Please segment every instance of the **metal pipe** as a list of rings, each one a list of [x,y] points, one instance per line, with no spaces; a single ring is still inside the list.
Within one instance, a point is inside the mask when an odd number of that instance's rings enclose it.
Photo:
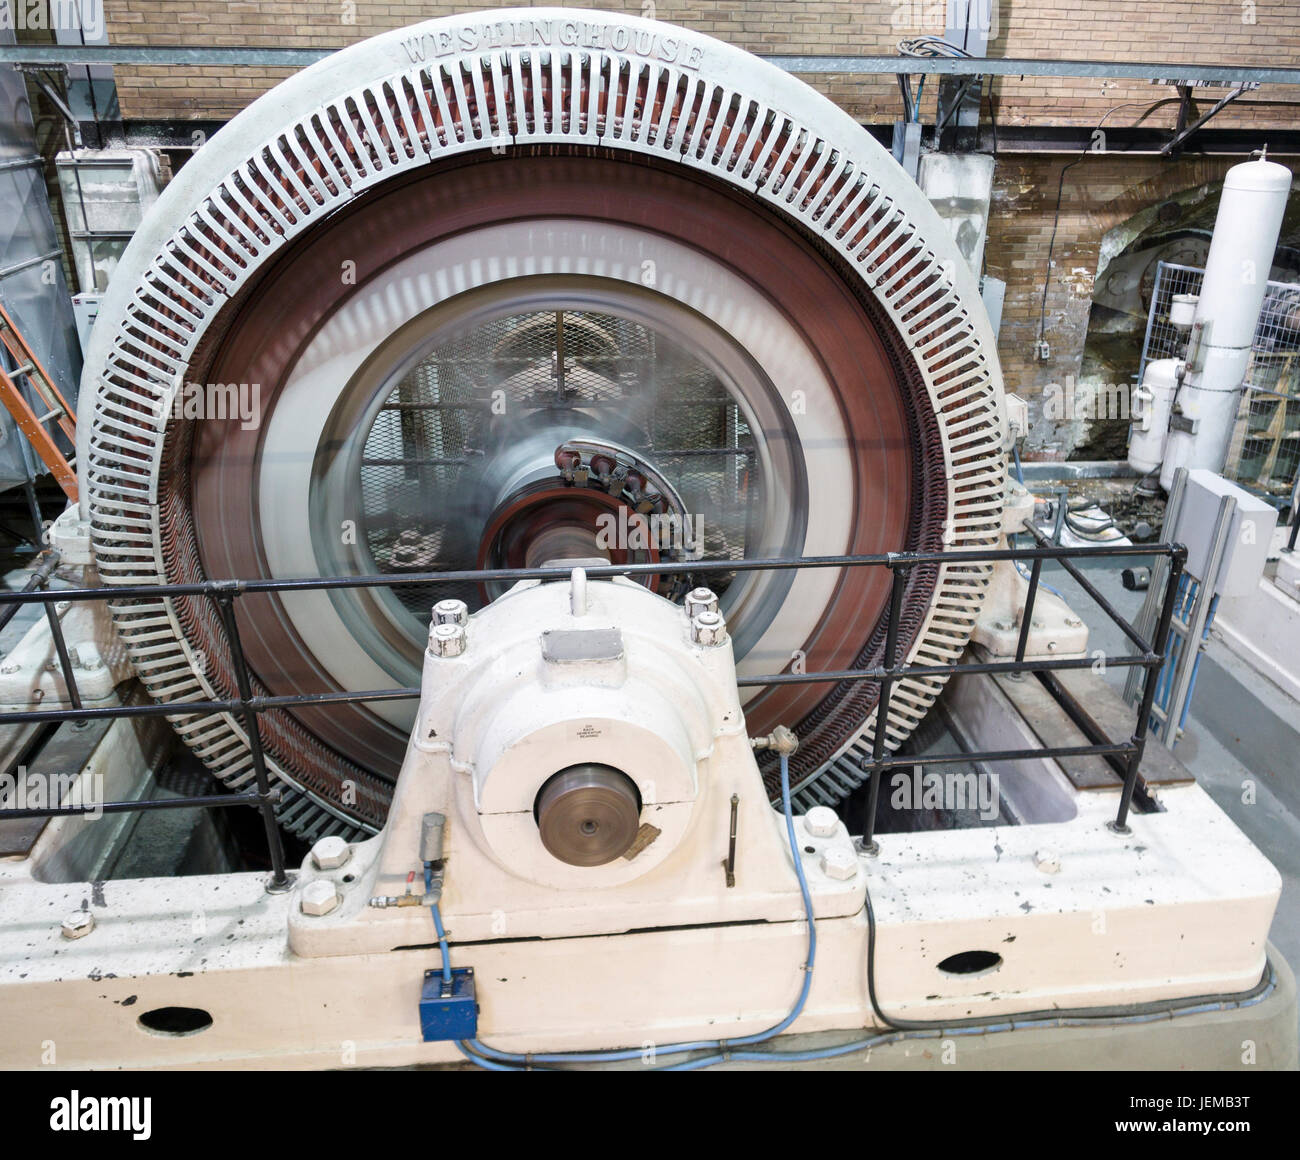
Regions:
[[[115,718],[170,717],[219,713],[265,712],[272,709],[335,704],[360,704],[381,701],[418,700],[422,692],[417,686],[394,689],[252,697],[247,703],[239,699],[161,702],[138,705],[73,709],[59,708],[35,710],[0,711],[0,725],[37,722],[48,720],[75,721]],[[1023,661],[957,662],[947,665],[897,665],[890,669],[880,667],[799,673],[777,673],[738,678],[739,688],[855,681],[878,681],[891,672],[895,679],[987,674],[1090,669],[1096,661],[1089,657],[1077,658],[1047,658]],[[1151,654],[1130,654],[1106,659],[1109,667],[1145,667],[1151,664]]]
[[[1128,833],[1127,818],[1136,789],[1140,765],[1146,742],[1152,703],[1160,670],[1159,665],[1148,669],[1131,743],[1133,748],[1129,760],[1126,778],[1113,828],[1117,833]],[[1187,550],[1180,545],[1170,558],[1169,575],[1166,584],[1165,595],[1152,651],[1162,660],[1167,649],[1170,629],[1178,586],[1187,558]]]
[[[257,715],[247,704],[252,698],[251,684],[239,634],[233,604],[234,592],[224,592],[216,596],[216,605],[225,630],[241,702],[244,706],[242,713],[257,789],[258,803],[262,816],[267,839],[272,871],[269,887],[272,891],[282,891],[289,886],[282,842],[274,810],[274,803],[263,751]]]
[[[1177,392],[1160,480],[1167,491],[1179,466],[1222,472],[1230,446],[1255,336],[1291,186],[1291,171],[1285,166],[1261,158],[1231,167],[1225,177],[1192,325],[1202,335],[1197,351],[1187,355],[1187,371]]]
[[[777,67],[796,74],[902,74],[979,75],[1113,78],[1175,83],[1200,81],[1215,84],[1250,82],[1300,85],[1300,67],[1080,60],[1068,59],[915,57],[899,55],[806,55],[772,54],[760,58]],[[0,63],[34,66],[145,65],[303,68],[332,55],[335,49],[270,46],[122,45],[69,45],[23,44],[0,46]]]
[[[46,603],[44,609],[56,651],[69,700],[74,709],[82,709],[82,704],[69,653],[63,634],[56,604]]]
[[[1032,565],[1018,639],[1015,661],[1020,663],[1024,660],[1027,643],[1032,621],[1032,616],[1038,591],[1042,565],[1042,559],[1035,559]]]
[[[1072,547],[1053,545],[1030,527],[1042,546],[1035,548],[1013,548],[808,557],[779,557],[754,559],[594,565],[585,569],[590,580],[626,576],[692,574],[706,575],[737,572],[874,566],[883,567],[910,567],[921,564],[959,564],[1042,559],[1059,560],[1068,567],[1068,559],[1102,559],[1170,555],[1174,545],[1121,544]],[[52,600],[153,599],[160,597],[237,595],[264,593],[492,582],[511,583],[523,580],[568,580],[572,570],[564,567],[546,567],[365,575],[353,577],[313,577],[246,581],[216,580],[170,585],[126,585],[94,589],[64,589],[55,594],[0,592],[0,605],[15,602]]]
[[[894,676],[899,623],[905,586],[909,568],[906,564],[893,569],[891,593],[884,654],[885,672],[880,681],[880,691],[872,734],[871,777],[861,843],[863,850],[874,854],[878,848],[874,840],[874,833],[880,786],[883,776],[884,745]]]
[[[95,805],[65,807],[17,808],[0,807],[0,820],[42,818],[107,814],[193,808],[224,808],[239,805],[258,805],[258,795],[254,790],[242,793],[114,802]]]
[[[32,575],[23,589],[18,592],[6,594],[17,598],[32,593],[46,584],[59,565],[61,557],[57,550],[50,549],[44,562]],[[7,626],[24,603],[21,599],[15,599],[4,606],[0,606],[0,632]]]
[[[927,754],[923,762],[928,765],[976,762],[987,763],[1048,758],[1053,759],[1069,757],[1128,755],[1133,752],[1132,742],[1110,742],[1086,745],[962,752],[947,754]],[[885,769],[917,764],[916,755],[889,755],[881,759],[880,766]]]
[[[51,720],[92,720],[104,718],[146,718],[218,713],[242,713],[246,708],[258,712],[279,708],[335,704],[358,704],[380,701],[417,700],[422,692],[419,688],[406,687],[389,690],[284,695],[271,697],[254,697],[246,702],[239,699],[199,701],[156,702],[140,705],[100,707],[96,708],[0,711],[0,725]]]
[[[1167,715],[1162,741],[1171,750],[1178,739],[1185,705],[1190,694],[1191,681],[1203,646],[1209,607],[1215,596],[1215,586],[1224,557],[1228,549],[1237,502],[1233,495],[1224,495],[1221,499],[1212,536],[1210,552],[1204,566],[1205,576],[1196,578],[1199,582],[1191,599],[1190,617],[1186,617],[1180,653],[1181,666],[1176,666],[1165,707]]]
[[[1066,556],[1057,557],[1063,567],[1071,576],[1138,648],[1147,649],[1147,643],[1144,639],[1130,623],[1111,603],[1081,572]],[[1040,544],[1047,543],[1047,540],[1029,520],[1023,525]]]
[[[1028,672],[1085,669],[1090,668],[1096,663],[1093,657],[1075,658],[1044,658],[1036,660],[973,662],[958,662],[948,665],[916,665],[906,664],[889,669],[884,667],[822,671],[810,673],[780,673],[737,678],[738,687],[832,683],[844,681],[878,681],[888,674],[896,679],[937,677],[964,674],[988,674],[992,675]],[[1107,665],[1114,667],[1146,667],[1152,663],[1150,653],[1126,655],[1112,659],[1107,657]]]
[[[23,260],[0,269],[0,279],[6,278],[45,261],[50,261],[60,258],[62,253],[61,249],[55,249],[47,252],[31,256]]]

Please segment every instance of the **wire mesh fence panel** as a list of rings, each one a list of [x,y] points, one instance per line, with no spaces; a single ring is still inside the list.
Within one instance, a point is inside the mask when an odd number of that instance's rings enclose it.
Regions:
[[[1143,380],[1149,362],[1162,359],[1181,357],[1186,347],[1187,333],[1174,327],[1170,320],[1170,309],[1175,295],[1199,295],[1204,275],[1204,269],[1178,264],[1159,261],[1152,289],[1147,329],[1139,369],[1139,383]]]
[[[1279,496],[1289,496],[1300,466],[1300,326],[1300,286],[1269,281],[1257,328],[1240,409],[1231,445],[1227,471],[1229,477]]]
[[[1252,347],[1252,354],[1243,385],[1241,402],[1224,471],[1226,477],[1254,490],[1281,496],[1289,495],[1300,472],[1300,285],[1269,280]],[[1199,294],[1204,275],[1203,269],[1174,263],[1158,262],[1139,372],[1141,380],[1150,361],[1184,356],[1188,334],[1172,326],[1169,311],[1176,295]]]

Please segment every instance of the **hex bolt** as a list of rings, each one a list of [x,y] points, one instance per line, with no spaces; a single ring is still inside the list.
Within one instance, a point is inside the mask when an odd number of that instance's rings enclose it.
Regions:
[[[838,816],[833,809],[825,806],[815,806],[808,810],[804,817],[805,830],[812,836],[822,838],[827,838],[834,835],[839,824]]]
[[[463,654],[467,647],[467,635],[464,625],[452,623],[434,624],[429,637],[429,650],[435,657],[450,658]]]
[[[458,599],[451,598],[438,601],[433,605],[432,614],[433,625],[448,624],[465,626],[469,616],[467,603]]]
[[[324,879],[316,879],[305,886],[301,891],[300,908],[302,913],[311,916],[323,916],[333,911],[341,903],[341,897],[334,882]]]
[[[1052,874],[1057,873],[1060,869],[1060,856],[1056,851],[1048,849],[1040,849],[1034,853],[1034,863],[1037,869],[1045,873]]]
[[[327,836],[316,841],[311,850],[312,861],[319,870],[329,870],[341,867],[350,859],[352,853],[350,844],[340,836]]]
[[[837,880],[846,881],[855,877],[858,870],[858,859],[852,851],[842,846],[832,846],[823,852],[820,859],[821,870],[827,877]]]
[[[718,613],[719,607],[718,598],[714,592],[706,587],[697,587],[687,594],[684,601],[684,605],[688,618],[693,621],[695,617],[704,612]]]
[[[725,621],[717,612],[705,612],[699,614],[691,620],[691,636],[694,643],[708,647],[724,645],[728,639]]]
[[[63,918],[61,925],[61,935],[67,939],[79,939],[91,933],[95,926],[95,920],[93,914],[88,911],[76,911]]]

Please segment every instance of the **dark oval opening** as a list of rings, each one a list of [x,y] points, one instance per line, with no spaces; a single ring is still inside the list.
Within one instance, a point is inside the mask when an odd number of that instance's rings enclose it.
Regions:
[[[954,954],[943,960],[938,965],[939,969],[947,974],[960,975],[970,975],[990,971],[1002,965],[1002,957],[995,952],[982,950],[969,950]]]
[[[210,1027],[213,1022],[211,1015],[203,1009],[186,1007],[162,1007],[146,1012],[139,1016],[138,1023],[145,1030],[157,1035],[183,1036],[196,1034]]]

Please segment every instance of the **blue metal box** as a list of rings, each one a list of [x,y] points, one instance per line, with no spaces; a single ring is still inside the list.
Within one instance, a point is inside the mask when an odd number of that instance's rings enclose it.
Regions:
[[[448,995],[443,994],[442,970],[438,968],[426,971],[419,1005],[419,1015],[423,1040],[427,1042],[469,1039],[476,1038],[478,1012],[473,968],[453,968],[451,988]]]

